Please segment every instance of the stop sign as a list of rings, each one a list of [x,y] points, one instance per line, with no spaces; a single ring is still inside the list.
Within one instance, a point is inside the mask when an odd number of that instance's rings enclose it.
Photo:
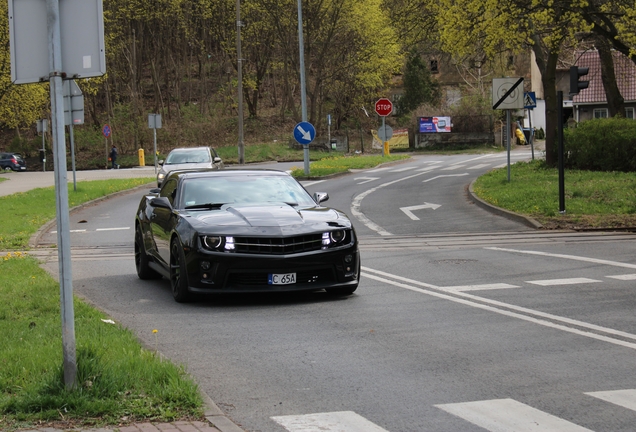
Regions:
[[[378,115],[384,117],[390,115],[393,109],[393,105],[391,101],[387,98],[380,98],[375,104],[375,110]]]

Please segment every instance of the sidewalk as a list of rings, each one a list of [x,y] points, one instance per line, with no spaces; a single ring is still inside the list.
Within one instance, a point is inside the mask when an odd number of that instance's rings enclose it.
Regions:
[[[54,171],[49,171],[45,172],[39,171],[13,172],[6,172],[0,171],[0,177],[8,179],[0,183],[0,196],[5,196],[20,192],[25,192],[33,189],[54,186],[55,182]],[[135,167],[137,168],[119,169],[111,169],[76,171],[75,178],[77,182],[89,180],[98,180],[122,178],[156,178],[154,167]],[[67,181],[73,184],[73,171],[67,171]]]

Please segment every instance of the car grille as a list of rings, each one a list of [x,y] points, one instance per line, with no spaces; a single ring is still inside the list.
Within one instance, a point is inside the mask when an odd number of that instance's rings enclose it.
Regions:
[[[335,282],[335,276],[332,269],[324,268],[323,269],[307,270],[297,272],[296,277],[296,285],[302,285],[318,283],[322,284]],[[232,273],[228,279],[228,286],[255,286],[257,285],[264,286],[268,285],[268,278],[269,274],[265,272],[242,272],[240,273]]]
[[[234,237],[235,247],[235,251],[239,253],[264,254],[268,254],[281,255],[321,250],[322,246],[322,234],[312,234],[292,237],[263,238],[261,237]]]

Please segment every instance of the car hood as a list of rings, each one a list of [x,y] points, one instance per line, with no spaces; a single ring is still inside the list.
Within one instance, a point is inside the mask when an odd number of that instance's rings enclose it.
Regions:
[[[286,204],[246,205],[227,204],[218,209],[206,211],[185,211],[186,216],[195,220],[189,221],[200,232],[212,230],[219,234],[229,233],[238,234],[280,234],[303,233],[319,230],[332,230],[337,227],[346,228],[351,226],[349,219],[340,211],[324,207],[311,207],[297,208]]]

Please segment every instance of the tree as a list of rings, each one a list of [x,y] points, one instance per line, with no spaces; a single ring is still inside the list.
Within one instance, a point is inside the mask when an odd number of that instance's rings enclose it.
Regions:
[[[404,91],[403,95],[396,104],[398,115],[402,115],[412,111],[424,103],[435,105],[439,102],[440,94],[439,85],[432,77],[428,68],[422,60],[421,56],[418,51],[412,48],[407,60],[403,76],[403,85]]]
[[[0,123],[6,127],[16,130],[19,136],[19,128],[33,127],[38,119],[41,119],[48,105],[49,97],[48,84],[26,84],[16,85],[11,82],[11,62],[9,46],[8,7],[8,2],[0,2],[0,11],[0,54]]]
[[[444,49],[459,56],[464,56],[478,45],[489,57],[506,50],[518,52],[524,49],[533,49],[541,75],[546,105],[546,160],[550,165],[555,163],[555,144],[557,124],[556,71],[561,47],[573,38],[574,33],[584,28],[582,17],[574,9],[586,6],[587,0],[557,0],[546,2],[535,0],[439,0],[437,7],[440,36]]]

